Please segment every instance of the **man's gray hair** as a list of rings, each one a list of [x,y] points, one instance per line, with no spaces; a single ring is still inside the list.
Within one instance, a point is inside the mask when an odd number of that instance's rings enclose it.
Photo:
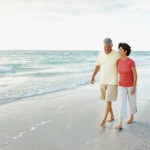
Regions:
[[[113,45],[113,43],[111,39],[112,38],[108,38],[108,37],[104,39],[103,44],[106,44]]]

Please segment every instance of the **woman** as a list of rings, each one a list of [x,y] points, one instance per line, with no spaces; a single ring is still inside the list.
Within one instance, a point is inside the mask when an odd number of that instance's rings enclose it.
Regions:
[[[136,92],[137,74],[134,60],[128,57],[130,55],[131,51],[131,47],[126,43],[119,43],[118,46],[119,52],[121,57],[117,62],[119,82],[118,91],[119,112],[120,118],[119,124],[115,128],[119,130],[122,129],[123,120],[127,115],[127,98],[128,100],[128,101],[130,109],[130,113],[131,113],[129,121],[128,120],[127,124],[132,124],[132,123],[134,119],[134,115],[137,111],[136,102]]]

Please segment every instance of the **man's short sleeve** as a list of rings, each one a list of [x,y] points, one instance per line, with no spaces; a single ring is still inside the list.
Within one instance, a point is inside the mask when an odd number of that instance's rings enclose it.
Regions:
[[[96,65],[99,66],[100,66],[100,59],[101,53],[99,51],[99,54],[97,58]]]

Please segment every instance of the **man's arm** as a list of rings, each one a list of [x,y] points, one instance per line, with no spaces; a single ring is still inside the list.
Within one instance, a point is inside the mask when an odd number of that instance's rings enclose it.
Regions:
[[[95,68],[94,72],[91,79],[91,84],[94,84],[95,80],[95,77],[99,70],[100,70],[100,66],[98,64]]]

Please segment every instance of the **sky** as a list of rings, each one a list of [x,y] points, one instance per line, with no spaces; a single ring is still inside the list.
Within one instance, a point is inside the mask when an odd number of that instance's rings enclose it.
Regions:
[[[113,48],[116,49],[119,42],[125,42],[129,44],[132,48],[132,50],[142,50],[140,51],[150,50],[149,46],[150,34],[150,29],[149,31],[150,23],[150,0],[123,0],[125,1],[117,0],[4,0],[0,0],[0,50],[98,50],[103,48],[103,40],[106,36],[112,38],[113,42]]]

